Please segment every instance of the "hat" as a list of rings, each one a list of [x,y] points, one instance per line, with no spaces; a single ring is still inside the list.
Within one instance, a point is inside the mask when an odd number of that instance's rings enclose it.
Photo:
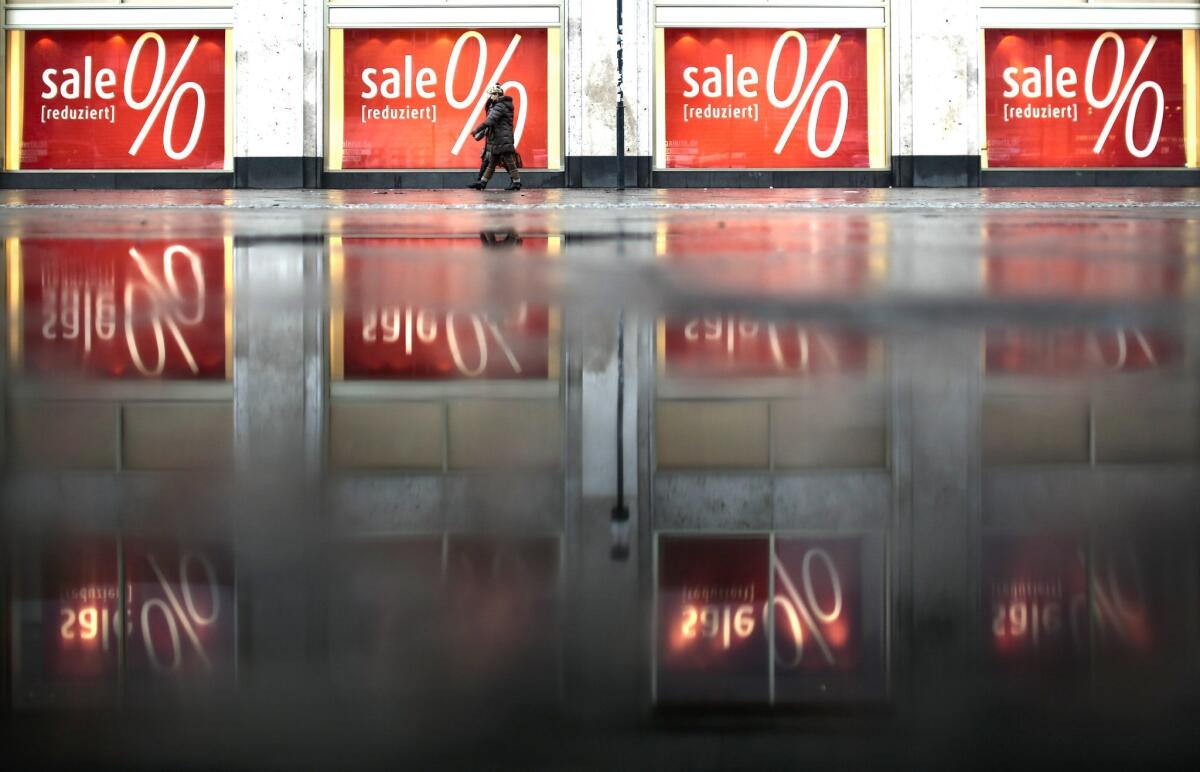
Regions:
[[[504,91],[500,84],[497,83],[490,87],[487,93],[493,97],[499,97],[504,95]]]

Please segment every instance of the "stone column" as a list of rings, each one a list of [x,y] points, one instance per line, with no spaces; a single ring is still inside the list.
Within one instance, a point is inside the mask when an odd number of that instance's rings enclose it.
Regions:
[[[909,187],[969,187],[978,185],[980,168],[978,4],[959,0],[892,0],[890,12],[891,35],[892,153],[897,186]]]
[[[235,166],[238,186],[254,188],[293,188],[317,186],[321,169],[324,53],[324,8],[321,0],[235,0],[234,41],[237,73],[236,148]]]

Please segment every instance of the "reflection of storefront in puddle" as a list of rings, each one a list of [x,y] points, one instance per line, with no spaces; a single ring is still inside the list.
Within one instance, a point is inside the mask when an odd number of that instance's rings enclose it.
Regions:
[[[333,285],[332,367],[336,380],[546,380],[556,377],[559,330],[558,312],[547,305],[527,302],[507,291],[511,285],[496,286],[486,264],[475,258],[481,246],[513,250],[513,257],[534,261],[556,255],[559,241],[548,237],[519,237],[513,232],[485,232],[478,237],[388,238],[335,239],[331,254]]]
[[[52,539],[39,555],[40,569],[19,574],[24,578],[15,589],[18,598],[15,647],[20,667],[15,674],[19,691],[37,704],[69,705],[116,701],[119,692],[132,697],[171,696],[235,685],[237,609],[232,554],[227,544],[209,540],[117,538],[99,535]],[[124,598],[117,589],[124,580]]]
[[[497,537],[467,534],[375,538],[345,543],[339,551],[336,598],[331,631],[335,663],[342,686],[351,692],[408,695],[484,692],[519,683],[521,699],[554,700],[561,695],[561,541],[556,535]]]
[[[784,704],[878,698],[884,695],[882,549],[878,536],[818,536],[747,534],[743,535],[661,534],[657,540],[655,698],[660,705],[715,703]]]
[[[80,376],[123,379],[226,380],[232,369],[232,241],[226,238],[152,241],[92,240],[35,238],[6,241],[9,280],[22,289],[10,297],[10,317],[16,325],[10,332],[10,357],[29,375],[67,377]]]
[[[1070,244],[1072,254],[1026,256],[1032,234],[1000,224],[989,224],[984,233],[990,256],[984,259],[985,286],[989,297],[1017,300],[1060,300],[1065,303],[1096,303],[1112,300],[1143,302],[1175,302],[1185,296],[1190,268],[1182,235],[1175,229],[1162,234],[1177,245],[1168,259],[1149,260],[1123,252],[1121,238],[1129,238],[1119,228],[1111,232],[1101,223],[1091,227],[1039,225],[1035,236],[1050,243]],[[1169,329],[1132,326],[1085,328],[1030,328],[991,329],[987,332],[986,361],[988,374],[1002,375],[1075,376],[1109,372],[1134,372],[1166,369],[1181,362],[1184,350],[1182,336]]]
[[[1007,674],[1045,678],[1083,678],[1096,666],[1148,666],[1167,651],[1163,598],[1154,571],[1154,556],[1163,553],[1140,538],[1098,538],[1091,543],[1081,535],[1046,533],[989,533],[984,536],[982,577],[988,635],[988,657],[994,669]]]

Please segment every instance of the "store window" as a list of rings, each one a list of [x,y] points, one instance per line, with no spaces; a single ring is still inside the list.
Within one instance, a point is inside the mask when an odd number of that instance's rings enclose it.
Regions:
[[[208,171],[233,169],[233,85],[232,8],[213,6],[183,7],[134,5],[83,9],[10,3],[5,17],[7,53],[5,170],[9,171],[132,170]]]
[[[691,6],[656,6],[656,167],[660,169],[792,169],[814,168],[875,169],[888,166],[886,107],[885,9],[878,5],[837,8],[737,8],[698,4]]]
[[[558,4],[536,3],[517,8],[490,6],[470,10],[471,27],[463,23],[467,13],[409,6],[356,8],[334,6],[330,10],[328,108],[329,170],[419,169],[423,170],[478,169],[482,148],[471,133],[486,118],[487,90],[498,83],[514,101],[514,138],[525,169],[562,169],[562,83],[561,8]]]
[[[1195,8],[1175,3],[1143,8],[1096,4],[1032,10],[998,6],[981,10],[983,164],[985,168],[1196,168],[1200,160],[1197,153],[1197,20]]]

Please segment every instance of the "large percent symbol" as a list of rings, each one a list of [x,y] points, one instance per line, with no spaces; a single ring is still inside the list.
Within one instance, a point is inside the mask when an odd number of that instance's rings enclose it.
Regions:
[[[835,665],[835,657],[821,628],[821,624],[831,624],[841,617],[843,606],[843,597],[839,574],[830,555],[823,548],[813,548],[806,552],[801,565],[801,578],[804,592],[803,597],[778,557],[772,557],[777,579],[783,586],[784,594],[782,598],[777,594],[775,601],[776,606],[782,608],[795,644],[795,655],[787,666],[795,668],[802,662],[805,652],[805,630],[818,647],[829,666]],[[812,571],[814,560],[820,560],[824,565],[830,579],[833,592],[832,608],[828,610],[822,609],[817,599]]]
[[[206,96],[200,85],[191,81],[180,85],[179,81],[201,38],[193,35],[184,53],[176,64],[164,87],[163,80],[167,59],[166,41],[157,32],[147,32],[137,40],[131,51],[124,82],[124,95],[126,103],[133,109],[140,112],[149,108],[150,112],[129,151],[130,156],[138,155],[150,131],[156,123],[163,109],[167,106],[167,113],[163,125],[163,148],[168,157],[177,161],[184,159],[191,155],[199,141],[206,109]],[[196,117],[188,143],[181,152],[173,148],[172,139],[176,116],[184,94],[190,91],[195,94],[197,101]],[[157,48],[154,79],[146,94],[140,100],[133,97],[134,81],[143,48],[148,40],[155,41]]]
[[[155,576],[164,598],[152,598],[143,605],[141,615],[143,638],[148,656],[156,670],[163,672],[176,672],[182,663],[182,648],[179,634],[181,629],[188,639],[195,653],[207,672],[212,672],[213,666],[205,647],[198,634],[197,628],[204,628],[216,623],[220,613],[219,593],[215,569],[205,557],[185,552],[180,559],[180,579],[182,602],[154,556],[147,554],[147,560]],[[169,667],[160,660],[153,644],[149,625],[150,611],[158,609],[166,622],[170,633],[172,646],[172,659]],[[204,570],[208,582],[211,608],[206,616],[197,607],[187,569],[191,561],[197,562]]]
[[[488,57],[486,40],[479,32],[471,30],[460,36],[453,47],[448,64],[446,79],[447,101],[455,110],[462,110],[473,106],[452,150],[452,155],[459,155],[466,140],[472,131],[475,117],[486,103],[489,84],[498,83],[521,42],[521,34],[515,34],[491,76],[485,79]],[[459,100],[454,91],[454,83],[462,50],[468,40],[474,40],[478,47],[479,55],[472,85],[465,99]],[[520,96],[521,110],[515,121],[514,143],[519,145],[522,138],[527,116],[527,93],[524,85],[516,81],[509,81],[501,84],[502,89],[515,89]]]
[[[203,320],[206,304],[203,272],[199,255],[182,245],[173,245],[165,250],[163,256],[163,271],[165,286],[136,248],[130,248],[129,253],[144,279],[139,283],[131,282],[126,285],[124,297],[126,342],[135,365],[142,374],[149,376],[161,375],[166,365],[166,344],[163,326],[169,331],[192,373],[199,374],[199,367],[180,326],[196,326]],[[153,309],[150,318],[157,346],[157,358],[154,368],[147,367],[136,339],[134,321],[135,300],[139,292],[150,298]],[[175,260],[179,255],[185,259],[190,268],[197,287],[197,296],[194,310],[189,315],[184,308],[184,297],[176,275]]]
[[[791,116],[774,149],[776,155],[782,154],[800,118],[812,101],[807,130],[807,141],[810,152],[818,158],[828,158],[838,151],[847,125],[849,97],[844,83],[836,80],[821,81],[841,38],[840,34],[834,34],[821,59],[807,82],[808,46],[806,39],[800,32],[789,30],[781,35],[775,44],[768,67],[767,82],[767,94],[771,105],[777,109],[793,109]],[[841,97],[838,123],[833,139],[826,148],[819,148],[816,137],[817,123],[825,97],[830,90],[837,90]],[[781,100],[776,92],[776,76],[783,49],[788,40],[796,40],[799,46],[800,55],[791,91]]]
[[[1164,115],[1165,99],[1161,86],[1153,81],[1137,82],[1157,40],[1157,35],[1151,35],[1128,78],[1124,80],[1126,47],[1123,37],[1112,31],[1099,35],[1092,48],[1088,60],[1085,81],[1085,95],[1090,105],[1097,109],[1109,109],[1107,120],[1093,148],[1094,154],[1100,154],[1112,131],[1121,111],[1128,106],[1125,125],[1125,140],[1128,151],[1137,158],[1146,158],[1155,150],[1160,136]],[[1148,90],[1154,92],[1158,102],[1154,127],[1148,142],[1143,148],[1136,147],[1133,135],[1135,121],[1142,96]],[[1105,42],[1110,40],[1114,42],[1117,57],[1110,86],[1103,99],[1098,99],[1095,94],[1094,83],[1099,54],[1103,50]]]

